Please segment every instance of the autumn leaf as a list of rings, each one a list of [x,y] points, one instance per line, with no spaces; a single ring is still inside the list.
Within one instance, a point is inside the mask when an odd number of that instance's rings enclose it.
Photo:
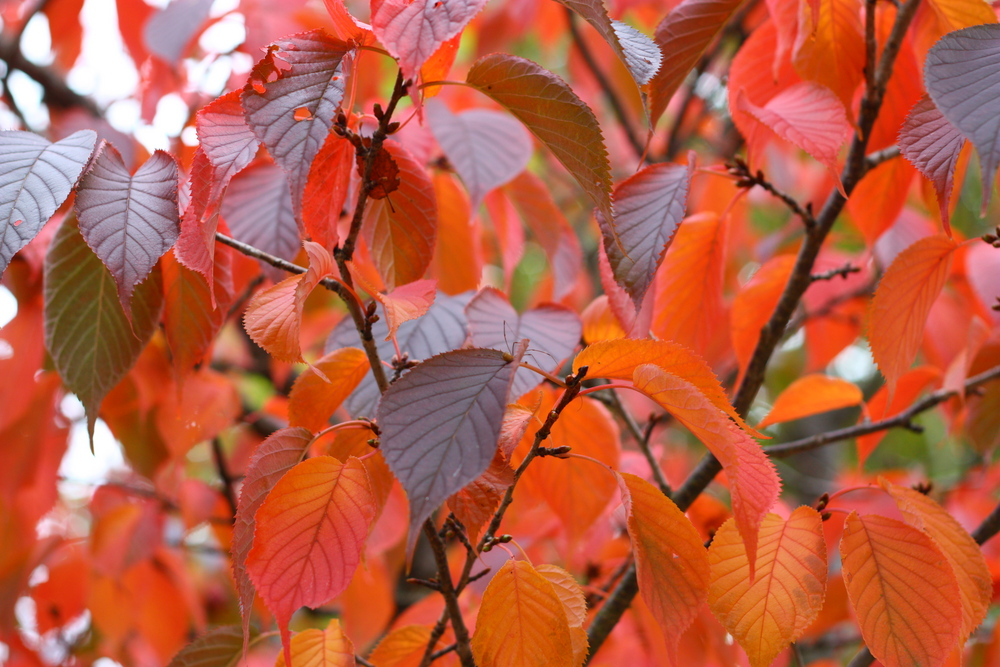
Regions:
[[[466,82],[491,98],[514,115],[544,144],[567,169],[596,204],[606,220],[614,221],[611,197],[611,175],[603,136],[596,118],[590,109],[561,78],[528,60],[507,54],[491,54],[476,61],[468,72]]]
[[[453,295],[477,289],[482,276],[482,270],[484,261],[479,226],[474,223],[468,197],[453,175],[443,172],[437,172],[432,175],[438,209],[438,227],[430,272],[438,281],[438,288],[446,294]],[[460,256],[463,261],[455,261]]]
[[[179,218],[177,206],[177,168],[173,157],[159,150],[131,176],[118,152],[112,145],[104,143],[79,185],[75,202],[79,222],[79,229],[87,243],[110,271],[117,287],[119,299],[127,318],[131,319],[131,298],[135,287],[147,277],[161,256],[171,248],[179,236]]]
[[[510,559],[494,575],[483,596],[471,645],[477,663],[483,667],[575,667],[574,657],[568,622],[563,603],[550,581],[525,561]]]
[[[0,132],[0,154],[4,159],[0,170],[0,234],[0,276],[4,273],[13,256],[30,242],[67,198],[90,159],[97,139],[96,133],[90,130],[82,130],[54,144],[31,132],[10,131]]]
[[[363,463],[352,457],[345,464],[330,456],[320,456],[298,463],[279,480],[256,512],[254,542],[246,561],[247,570],[257,590],[275,617],[281,631],[287,664],[291,664],[288,623],[293,613],[303,606],[316,607],[339,595],[348,585],[360,561],[362,550],[377,509]]]
[[[644,364],[636,368],[634,376],[635,387],[652,398],[692,432],[719,460],[729,479],[733,511],[740,534],[747,547],[750,576],[754,577],[758,530],[762,521],[779,497],[781,483],[773,464],[757,442],[730,420],[691,383],[652,364]]]
[[[419,667],[420,662],[423,657],[431,637],[431,628],[423,625],[408,625],[394,629],[388,633],[378,644],[369,656],[369,662],[380,667]]]
[[[224,188],[234,176],[248,166],[255,157],[260,144],[246,120],[240,98],[240,91],[232,91],[218,98],[201,109],[196,116],[196,127],[200,146],[204,151],[215,170],[215,179],[219,187]]]
[[[567,618],[573,650],[573,664],[582,665],[585,661],[589,647],[587,634],[583,626],[586,619],[587,605],[581,586],[571,574],[559,566],[548,564],[541,564],[535,570],[549,581],[562,603]]]
[[[367,281],[360,271],[356,270],[353,264],[347,265],[356,283],[378,302],[382,305],[388,329],[388,333],[385,340],[390,340],[395,337],[398,329],[403,323],[417,319],[426,314],[433,304],[437,293],[435,280],[419,280],[397,287],[388,293],[382,293]]]
[[[810,2],[800,6],[800,21],[797,38],[793,48],[793,60],[795,68],[802,78],[831,90],[848,110],[852,107],[854,93],[863,78],[864,57],[865,51],[863,30],[860,17],[862,8],[860,0],[825,0],[821,2]]]
[[[819,374],[811,374],[795,380],[777,397],[771,410],[756,427],[761,430],[771,424],[798,419],[816,414],[861,404],[864,396],[858,386],[846,380]]]
[[[248,465],[238,501],[231,548],[233,573],[239,599],[243,628],[243,648],[245,652],[250,633],[250,617],[256,590],[247,572],[247,558],[253,545],[256,513],[266,496],[283,476],[287,472],[299,462],[312,439],[312,433],[305,428],[286,428],[274,432],[255,449]]]
[[[820,515],[811,507],[796,508],[787,521],[774,514],[768,514],[761,525],[756,562],[756,577],[751,579],[746,549],[732,520],[727,521],[715,534],[709,549],[711,572],[709,603],[713,613],[746,651],[753,667],[766,667],[792,642],[797,640],[817,617],[824,603],[827,573],[826,548]]]
[[[918,240],[900,253],[886,271],[877,288],[871,304],[868,332],[873,358],[885,377],[891,401],[896,384],[912,363],[919,348],[928,315],[948,276],[952,254],[957,246],[954,241],[943,236],[932,236]]]
[[[330,132],[312,162],[307,178],[303,195],[302,210],[303,225],[312,240],[331,250],[338,243],[338,231],[337,226],[347,199],[350,177],[355,165],[355,147],[345,138]]]
[[[308,368],[296,379],[289,396],[289,426],[301,426],[313,431],[318,431],[326,426],[334,412],[356,387],[370,369],[367,356],[361,349],[348,347],[339,349],[325,355]]]
[[[899,521],[876,515],[860,516],[853,511],[846,521],[841,547],[844,575],[851,604],[857,615],[863,638],[873,656],[888,667],[901,667],[919,664],[928,666],[943,665],[958,640],[962,622],[961,600],[956,578],[943,554],[925,532]]]
[[[891,405],[888,404],[889,385],[883,385],[867,403],[867,413],[874,419],[883,419],[891,417],[906,409],[928,388],[941,379],[941,371],[931,366],[920,366],[909,371],[900,378],[896,386]],[[886,430],[857,437],[858,467],[863,467],[867,459],[886,435]]]
[[[297,633],[292,637],[290,644],[283,653],[279,655],[275,667],[283,667],[290,665],[305,667],[355,667],[356,663],[353,644],[346,636],[337,619],[331,619],[326,629],[311,628]]]
[[[449,497],[447,503],[450,510],[466,529],[470,541],[477,542],[481,529],[492,516],[508,488],[514,483],[514,474],[507,457],[499,447],[487,469],[472,482]]]
[[[780,255],[772,258],[762,266],[758,270],[750,280],[737,294],[733,301],[731,312],[731,333],[733,349],[738,360],[741,375],[745,372],[759,340],[761,329],[769,320],[777,305],[794,268],[795,257],[791,255]]]
[[[628,531],[635,556],[639,592],[662,629],[672,661],[676,664],[678,640],[694,620],[707,597],[710,570],[708,554],[697,531],[681,510],[666,496],[650,483],[628,473],[618,473],[619,485],[627,516]]]
[[[512,381],[524,347],[515,351],[513,359],[497,351],[477,349],[456,350],[427,359],[391,385],[383,395],[378,410],[378,421],[381,431],[381,451],[393,473],[402,484],[410,501],[410,522],[407,551],[411,554],[423,523],[442,502],[483,473],[493,459]]]
[[[237,626],[224,625],[215,628],[197,638],[175,655],[167,667],[235,667],[238,663],[243,654],[244,639],[241,629]]]
[[[960,635],[963,643],[984,620],[993,596],[992,578],[980,547],[955,518],[929,497],[913,489],[897,485],[880,478],[879,482],[882,487],[895,501],[907,523],[929,535],[950,564],[958,583],[962,609],[962,624]]]

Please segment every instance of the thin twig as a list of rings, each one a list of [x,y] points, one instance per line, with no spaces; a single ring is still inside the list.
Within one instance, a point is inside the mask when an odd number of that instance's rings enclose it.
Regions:
[[[423,526],[425,534],[430,544],[435,560],[438,572],[438,586],[446,605],[451,621],[456,640],[456,649],[463,667],[475,667],[475,662],[471,650],[469,634],[462,615],[458,600],[458,596],[451,578],[448,560],[445,546],[432,523],[428,521]]]
[[[802,206],[795,198],[780,190],[769,181],[760,169],[753,173],[745,161],[736,156],[728,169],[729,173],[737,177],[736,187],[749,188],[758,186],[780,200],[795,214],[800,217],[807,229],[815,226],[816,221],[810,206]]]
[[[861,268],[854,266],[849,262],[842,266],[819,274],[812,274],[810,278],[812,282],[824,281],[828,281],[838,277],[845,279],[851,274],[860,272]]]
[[[220,438],[216,437],[212,439],[212,449],[217,473],[223,485],[224,496],[234,518],[237,511],[238,505],[234,487],[234,480],[228,470]]]
[[[610,82],[601,69],[594,56],[579,30],[576,20],[575,12],[567,7],[566,12],[569,30],[574,44],[586,65],[601,89],[608,102],[611,109],[637,156],[642,157],[645,153],[645,145],[635,133],[630,122],[624,106]]]
[[[869,171],[883,163],[900,156],[901,154],[899,147],[895,145],[873,152],[866,156],[865,161],[865,172]]]
[[[669,497],[671,493],[671,487],[659,463],[651,450],[649,443],[652,428],[647,428],[645,433],[640,427],[633,416],[626,410],[619,397],[615,391],[609,391],[603,397],[603,404],[624,423],[649,465],[655,482],[662,492]]]

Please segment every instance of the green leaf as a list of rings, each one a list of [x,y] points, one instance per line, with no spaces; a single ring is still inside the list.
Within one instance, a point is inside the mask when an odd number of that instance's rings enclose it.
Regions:
[[[605,143],[599,124],[591,109],[579,98],[561,78],[529,60],[506,54],[492,54],[475,61],[467,76],[467,83],[493,99],[520,120],[555,156],[570,172],[596,204],[606,220],[613,220],[611,197],[611,173]]]
[[[89,433],[92,439],[99,406],[104,397],[130,369],[155,330],[162,306],[162,280],[159,266],[137,287],[132,297],[132,323],[131,327],[118,298],[116,285],[109,271],[83,240],[75,217],[68,217],[57,232],[45,260],[45,329],[46,345],[67,388],[78,396],[86,410]]]

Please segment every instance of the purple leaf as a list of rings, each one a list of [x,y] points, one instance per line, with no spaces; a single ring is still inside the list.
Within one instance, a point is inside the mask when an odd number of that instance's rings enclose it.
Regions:
[[[410,504],[410,523],[407,554],[411,554],[422,524],[442,502],[483,473],[494,457],[513,378],[524,349],[520,344],[512,357],[496,350],[468,349],[451,351],[426,360],[401,377],[383,394],[378,411],[378,423],[381,430],[380,448],[388,465],[407,493]]]
[[[509,352],[517,340],[528,339],[528,347],[523,360],[547,372],[557,371],[579,342],[582,332],[582,324],[575,312],[556,304],[546,304],[527,311],[519,315],[500,292],[492,288],[484,288],[470,301],[466,308],[472,344],[478,347],[489,348]],[[517,372],[511,394],[514,399],[540,385],[544,378],[530,369],[520,368]]]
[[[54,144],[31,132],[13,131],[0,132],[0,239],[0,275],[2,275],[13,256],[33,239],[68,196],[91,156],[97,137],[95,132],[83,129]]]
[[[254,134],[247,123],[241,103],[239,91],[233,91],[218,98],[198,112],[196,123],[199,142],[216,171],[215,177],[220,187],[225,187],[231,178],[250,164],[258,151],[259,143]]]
[[[177,205],[177,168],[173,156],[158,150],[131,176],[119,153],[112,145],[104,143],[79,185],[75,203],[81,232],[87,243],[110,270],[117,286],[119,299],[127,316],[131,318],[131,296],[136,285],[144,280],[161,256],[173,246],[179,235],[179,217]]]
[[[44,294],[46,347],[66,387],[76,394],[85,407],[91,439],[99,408],[104,397],[130,369],[157,327],[163,300],[162,275],[157,267],[136,290],[132,302],[132,319],[127,319],[115,293],[113,277],[83,239],[73,216],[68,216],[56,233],[45,259]]]
[[[929,51],[925,63],[924,78],[927,91],[942,114],[952,124],[976,147],[980,162],[983,185],[982,216],[987,211],[1000,159],[1000,24],[975,26],[952,32],[941,38]]]
[[[638,85],[643,86],[650,80],[660,67],[662,56],[660,49],[653,40],[636,29],[622,22],[610,19],[603,0],[556,0],[561,4],[575,12],[597,30],[627,68]]]
[[[444,153],[461,178],[469,193],[473,212],[477,210],[484,196],[491,190],[508,182],[525,169],[533,151],[532,138],[522,124],[506,114],[490,110],[475,109],[453,114],[444,103],[433,98],[426,106],[428,124]]]
[[[176,64],[184,53],[189,42],[199,31],[209,15],[213,0],[174,0],[164,8],[153,14],[146,23],[143,30],[143,38],[149,51],[171,65]]]
[[[294,215],[290,190],[284,172],[272,163],[261,162],[248,168],[232,180],[222,204],[222,217],[227,223],[234,237],[268,253],[287,260],[293,260],[301,246],[299,231]],[[282,279],[286,274],[264,264],[266,274],[273,278]]]
[[[949,215],[949,207],[953,186],[953,177],[957,161],[965,140],[961,133],[944,117],[931,99],[925,95],[915,105],[909,113],[900,131],[898,140],[901,153],[911,163],[931,182],[937,194],[943,225],[950,234]]]
[[[396,336],[400,351],[408,355],[411,360],[422,360],[460,347],[467,338],[467,324],[464,309],[472,295],[468,293],[452,296],[438,292],[432,306],[421,318],[401,323]],[[344,406],[353,417],[374,415],[380,393],[370,369],[358,387],[344,402]],[[331,333],[326,343],[325,353],[345,347],[361,347],[361,340],[351,318],[344,318]],[[389,332],[384,318],[380,318],[372,327],[372,334],[375,339],[380,359],[391,360],[395,353],[392,341],[384,340]]]
[[[646,293],[686,211],[686,203],[693,166],[662,163],[648,166],[615,187],[614,198],[616,215],[615,226],[621,245],[616,243],[613,232],[599,211],[597,217],[601,227],[604,245],[616,282],[627,291],[638,310]]]
[[[312,441],[312,433],[303,427],[279,429],[269,436],[255,449],[247,466],[234,521],[231,549],[233,573],[237,586],[243,626],[244,653],[250,628],[250,619],[255,593],[255,589],[246,569],[246,559],[252,547],[255,528],[255,515],[267,495],[281,477],[301,460],[305,450]]]
[[[326,138],[334,116],[344,96],[345,82],[343,71],[344,57],[354,49],[351,44],[331,37],[321,30],[313,30],[276,41],[275,45],[255,67],[241,97],[249,126],[277,163],[287,172],[296,212],[300,209],[302,196],[311,163]]]

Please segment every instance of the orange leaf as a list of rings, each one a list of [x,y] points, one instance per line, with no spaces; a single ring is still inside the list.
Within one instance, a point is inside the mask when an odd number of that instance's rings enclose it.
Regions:
[[[820,374],[812,374],[798,379],[790,384],[777,398],[770,412],[762,419],[757,428],[762,429],[772,424],[801,418],[817,414],[860,404],[863,400],[863,394],[857,386],[849,381]]]
[[[306,233],[315,241],[326,248],[332,249],[338,243],[338,231],[337,226],[348,195],[350,176],[354,168],[355,148],[346,138],[330,132],[313,161],[310,167],[304,190],[302,204],[302,218]]]
[[[694,385],[711,403],[728,415],[742,428],[754,436],[763,437],[746,424],[731,405],[718,379],[706,362],[697,355],[681,345],[666,341],[626,339],[597,342],[580,352],[573,361],[574,374],[583,366],[588,366],[587,378],[605,378],[625,380],[632,380],[635,369],[642,364],[653,364],[667,372],[675,375]]]
[[[767,514],[761,527],[756,564],[756,578],[751,582],[746,550],[731,519],[716,532],[709,550],[711,577],[708,602],[713,613],[746,651],[753,667],[766,667],[816,619],[824,603],[827,573],[827,555],[820,514],[811,508],[803,506],[796,509],[787,521],[775,514]]]
[[[507,489],[514,482],[513,471],[502,451],[498,449],[489,467],[474,481],[448,498],[448,507],[467,530],[469,539],[474,542],[478,539],[480,529],[493,514]]]
[[[879,483],[893,498],[908,524],[927,533],[936,544],[950,564],[958,582],[962,606],[962,621],[961,636],[964,640],[978,627],[985,617],[993,595],[992,577],[980,547],[955,518],[929,497],[913,489],[892,484],[880,478]]]
[[[672,661],[676,664],[677,648],[680,637],[693,622],[706,598],[709,584],[709,561],[708,554],[696,529],[676,505],[653,485],[638,477],[627,473],[618,473],[619,484],[627,515],[627,527],[635,555],[639,592],[662,629]]]
[[[390,293],[376,297],[382,305],[386,316],[389,333],[385,340],[391,340],[402,323],[416,319],[424,315],[433,304],[436,294],[436,280],[419,280],[396,288]]]
[[[652,398],[689,429],[720,461],[730,482],[733,513],[740,533],[747,547],[750,574],[753,578],[757,549],[757,536],[761,522],[778,498],[781,484],[774,467],[758,443],[728,419],[690,383],[651,364],[645,364],[636,369],[634,379],[637,388]]]
[[[586,602],[582,589],[579,584],[569,572],[555,565],[547,564],[542,564],[535,569],[551,583],[556,593],[563,605],[569,627],[573,649],[573,665],[582,665],[587,655],[589,644],[588,636],[583,627],[586,617]]]
[[[961,602],[956,578],[941,551],[925,532],[899,521],[876,515],[860,516],[853,511],[846,521],[841,548],[844,575],[850,601],[859,621],[862,637],[873,655],[887,667],[937,666],[943,664],[958,641],[962,622]]]
[[[899,378],[906,372],[913,361],[920,345],[928,315],[948,276],[952,254],[956,247],[955,242],[944,236],[938,235],[920,239],[901,252],[887,269],[878,286],[871,306],[869,328],[869,338],[873,357],[886,379],[890,401]]]
[[[277,657],[276,667],[291,665],[295,667],[354,667],[356,664],[353,644],[344,634],[338,619],[332,619],[325,630],[309,629],[298,633],[292,638],[289,650]]]
[[[432,275],[438,279],[438,288],[446,294],[455,295],[465,291],[477,289],[482,277],[483,258],[479,224],[473,221],[468,197],[453,175],[445,172],[436,172],[432,177],[438,208],[438,230],[432,264]]]
[[[257,511],[254,544],[247,558],[247,569],[254,584],[278,623],[289,664],[288,622],[295,611],[302,606],[316,607],[339,595],[348,585],[358,564],[377,506],[369,487],[368,475],[361,461],[353,457],[343,464],[333,457],[322,456],[306,460],[289,470],[277,483]]]
[[[564,606],[553,585],[527,562],[510,559],[506,562],[493,577],[483,595],[472,643],[472,648],[477,664],[484,667],[575,667],[571,638]]]
[[[864,237],[869,247],[873,246],[875,242],[898,218],[904,206],[916,170],[907,160],[889,160],[872,169],[858,184],[852,192],[848,204],[848,209],[855,224]]]
[[[431,637],[431,628],[423,625],[407,625],[392,631],[382,639],[369,656],[369,662],[380,667],[419,667],[421,661]]]
[[[675,238],[665,256],[656,286],[655,309],[651,324],[652,331],[660,338],[684,345],[703,355],[707,352],[724,317],[723,288],[725,249],[725,226],[717,214],[704,213],[689,217],[679,227]]]
[[[290,277],[256,295],[249,305],[244,316],[244,325],[249,336],[259,345],[277,359],[284,361],[301,361],[300,331],[303,308],[307,297],[323,278],[337,273],[330,252],[317,243],[306,241],[304,245],[309,258],[309,268],[305,274]]]
[[[887,408],[888,386],[884,384],[867,403],[867,412],[873,419],[880,420],[894,416],[911,405],[925,389],[941,377],[941,372],[936,368],[929,366],[920,366],[909,371],[900,378],[891,406]],[[857,440],[857,447],[859,467],[863,467],[866,460],[885,436],[885,430],[870,434],[861,436]]]
[[[731,311],[731,331],[733,348],[738,361],[741,375],[745,372],[758,342],[761,329],[769,320],[777,304],[794,267],[795,257],[790,255],[782,255],[773,258],[763,265],[734,298]]]
[[[233,381],[230,377],[207,368],[203,368],[185,378],[183,387],[170,387],[166,392],[163,400],[156,412],[156,425],[172,456],[182,457],[197,444],[214,437],[237,421],[241,412],[240,398]]]
[[[367,355],[362,350],[350,347],[335,350],[327,354],[307,369],[296,379],[289,397],[289,426],[303,426],[315,432],[326,426],[332,414],[355,389],[369,370]]]
[[[860,17],[861,3],[857,0],[824,0],[811,3],[806,1],[800,5],[800,21],[793,59],[796,70],[804,79],[824,86],[833,91],[847,109],[852,107],[854,92],[862,81],[865,53],[863,33]]]

